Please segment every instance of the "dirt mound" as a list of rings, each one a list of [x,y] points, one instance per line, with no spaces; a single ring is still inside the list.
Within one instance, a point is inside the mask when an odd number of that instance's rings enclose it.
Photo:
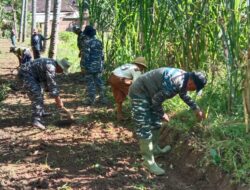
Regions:
[[[178,174],[177,175],[184,181],[186,185],[191,187],[187,189],[217,190],[249,190],[249,187],[244,187],[238,184],[232,184],[231,179],[229,175],[221,171],[219,168],[212,164],[204,165],[204,158],[205,154],[203,146],[200,142],[199,134],[192,132],[188,134],[182,134],[178,131],[173,128],[167,128],[167,127],[162,130],[160,141],[161,146],[169,144],[173,147],[172,151],[167,155],[167,159],[166,164],[171,167],[169,168]],[[179,189],[183,188],[174,186],[172,190]]]

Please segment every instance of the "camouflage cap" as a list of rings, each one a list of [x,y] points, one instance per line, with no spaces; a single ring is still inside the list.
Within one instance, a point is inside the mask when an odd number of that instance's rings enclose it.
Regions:
[[[204,73],[200,72],[192,72],[191,76],[196,86],[196,90],[198,94],[200,90],[201,92],[202,87],[203,89],[204,87],[205,86],[207,82],[206,75]]]
[[[89,26],[86,26],[83,33],[87,36],[91,37],[96,35],[96,31],[91,25],[87,25]]]

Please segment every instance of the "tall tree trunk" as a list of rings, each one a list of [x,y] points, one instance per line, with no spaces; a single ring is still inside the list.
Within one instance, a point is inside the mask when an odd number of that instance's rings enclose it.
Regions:
[[[23,0],[25,1],[24,16],[23,27],[22,42],[24,42],[26,37],[27,27],[27,14],[28,4],[28,0]]]
[[[49,58],[56,58],[57,48],[58,36],[59,26],[60,16],[61,4],[61,0],[54,0],[54,4],[53,17],[52,27],[51,36],[50,46],[49,53]]]
[[[16,1],[15,0],[13,1],[12,2],[13,16],[13,20],[14,24],[13,22],[13,27],[16,33],[17,31],[17,23],[16,12],[16,8],[15,7]]]
[[[23,31],[24,19],[25,3],[25,0],[22,0],[22,7],[21,18],[19,30],[18,41],[20,42],[23,35]]]
[[[33,33],[33,30],[36,29],[36,9],[37,1],[36,0],[32,0],[32,22],[31,33]]]
[[[246,70],[246,74],[243,85],[243,97],[244,113],[246,129],[247,134],[249,132],[250,110],[250,45],[248,48],[247,63]],[[248,19],[247,21],[248,25],[248,30],[249,28],[250,20],[250,0],[248,0],[248,8],[247,6],[248,12]],[[248,31],[248,44],[250,44],[250,31],[249,29]]]
[[[248,134],[249,130],[249,126],[250,112],[250,48],[249,46],[248,53],[248,57],[246,69],[246,74],[243,85],[243,99],[244,111],[245,123],[246,127],[246,131]]]
[[[49,20],[50,16],[51,4],[51,0],[46,0],[45,14],[45,18],[44,31],[44,37],[47,38],[48,38],[48,32]],[[44,51],[46,51],[47,46],[47,42],[45,39],[44,44]]]

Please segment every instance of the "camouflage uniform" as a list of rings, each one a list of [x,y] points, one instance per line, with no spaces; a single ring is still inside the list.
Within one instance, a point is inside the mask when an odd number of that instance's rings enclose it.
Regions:
[[[81,66],[85,71],[85,79],[87,87],[86,92],[87,90],[87,99],[86,99],[89,104],[92,104],[95,100],[96,94],[96,90],[100,91],[99,92],[100,97],[99,102],[100,100],[102,102],[105,98],[105,88],[102,76],[104,59],[102,42],[94,37],[89,38],[89,36],[85,41],[85,42],[83,50],[83,55],[84,55],[81,60]]]
[[[43,41],[48,39],[49,38],[45,38],[43,35],[39,34],[33,34],[31,37],[31,43],[33,54],[34,59],[40,58],[41,56],[40,52],[42,51],[43,47]]]
[[[84,51],[83,50],[86,37],[83,33],[84,32],[80,32],[77,37],[77,45],[80,52]]]
[[[29,62],[27,61],[31,61],[32,58],[30,50],[27,48],[22,47],[16,48],[11,47],[10,50],[10,52],[13,52],[17,57],[19,61],[19,66],[24,63]]]
[[[164,112],[162,107],[162,103],[167,99],[171,98],[178,94],[183,101],[192,109],[195,110],[199,108],[193,100],[187,95],[186,85],[189,77],[188,72],[178,69],[165,67],[153,70],[146,73],[139,77],[131,86],[129,90],[129,95],[132,101],[132,110],[133,118],[138,126],[139,127],[136,132],[140,139],[152,139],[152,130],[156,130],[160,128],[162,123],[161,122]]]
[[[54,79],[56,75],[56,61],[52,59],[46,58],[41,58],[33,61],[27,62],[21,65],[19,73],[20,78],[23,80],[24,86],[28,91],[28,95],[30,99],[32,102],[32,122],[38,121],[41,122],[41,117],[43,116],[44,112],[43,94],[42,91],[41,83],[44,83],[53,98],[59,96],[59,90],[56,83]]]
[[[80,65],[82,73],[85,74],[84,69],[81,65],[81,64],[84,60],[83,61],[84,57],[84,48],[86,43],[87,37],[82,31],[78,36],[77,39],[77,44],[80,54],[81,62],[80,60]],[[85,82],[85,79],[84,80]]]

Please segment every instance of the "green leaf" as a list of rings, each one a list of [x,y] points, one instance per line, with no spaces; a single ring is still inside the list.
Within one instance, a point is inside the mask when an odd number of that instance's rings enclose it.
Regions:
[[[210,149],[210,154],[213,160],[213,163],[218,165],[220,163],[221,159],[216,150],[214,149]]]

